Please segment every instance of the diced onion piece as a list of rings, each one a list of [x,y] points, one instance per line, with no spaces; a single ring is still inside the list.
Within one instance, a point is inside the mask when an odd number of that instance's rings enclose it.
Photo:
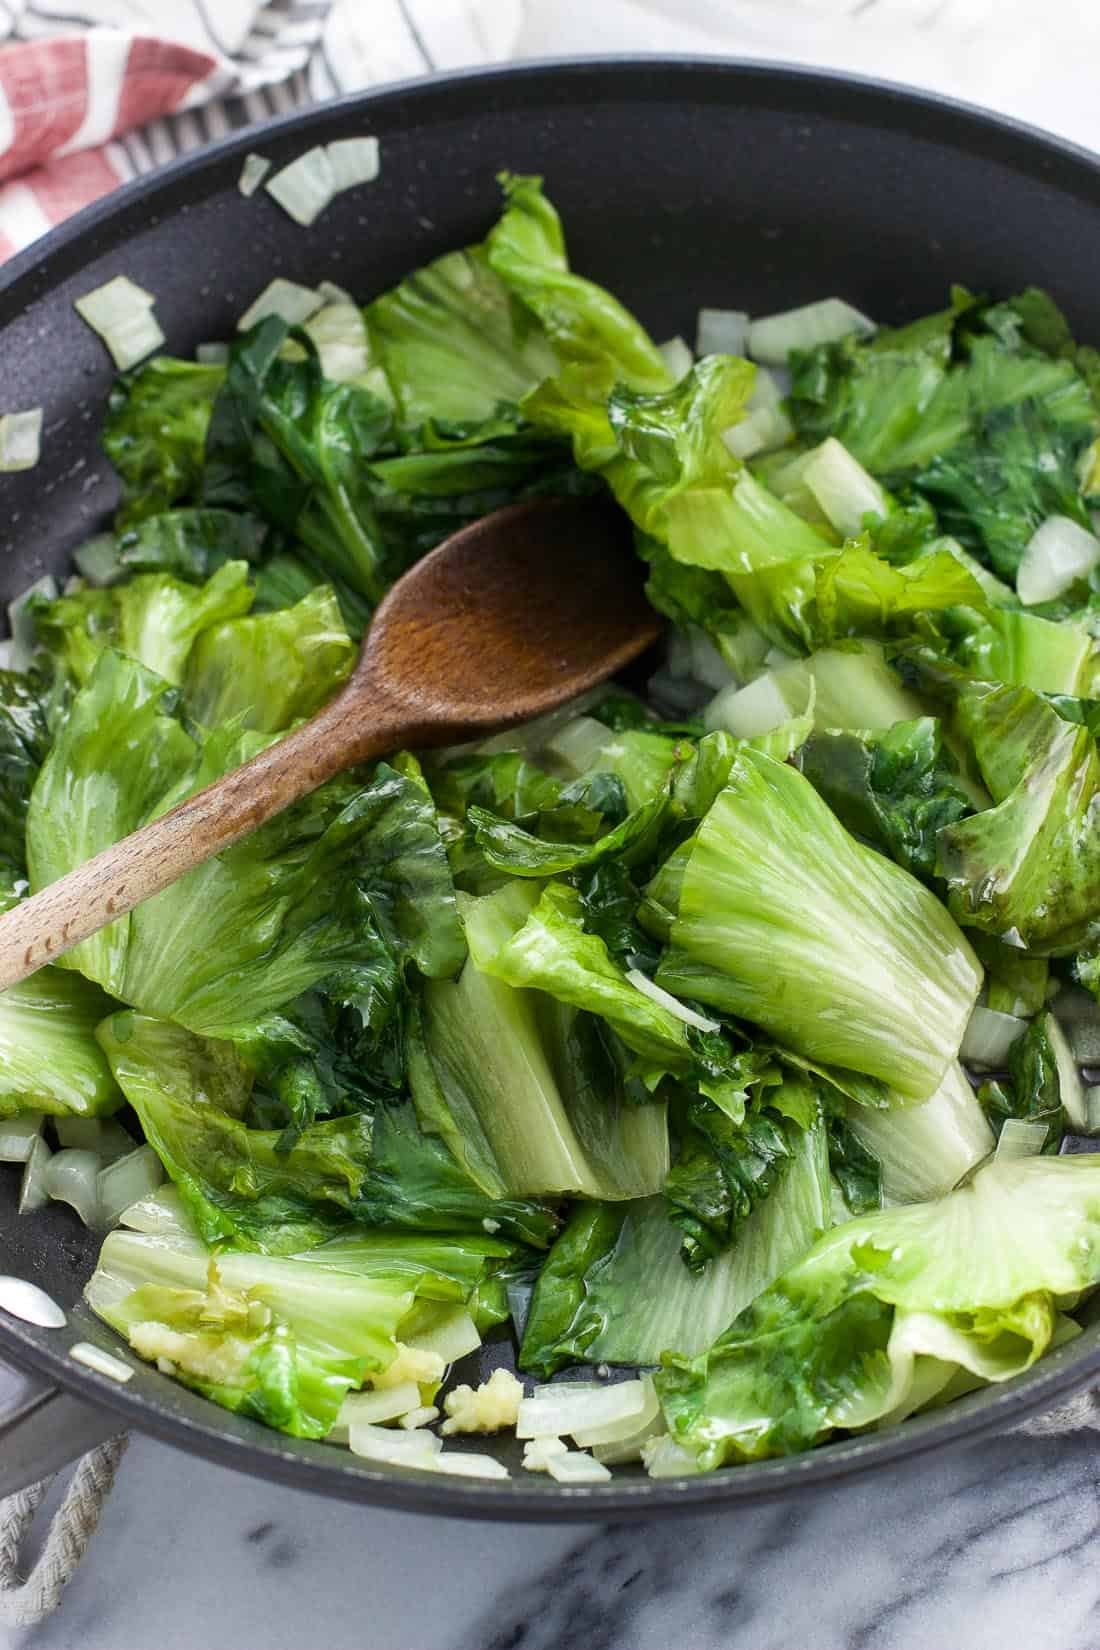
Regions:
[[[645,1409],[646,1396],[642,1381],[635,1379],[611,1385],[602,1385],[592,1390],[564,1387],[552,1391],[545,1387],[520,1402],[516,1428],[517,1438],[572,1435],[578,1430],[589,1434],[611,1423],[641,1416]]]
[[[881,517],[888,515],[889,503],[885,491],[844,446],[833,437],[829,437],[816,450],[802,472],[802,479],[833,526],[845,537],[853,537],[862,530],[864,516],[869,513]]]
[[[99,1169],[96,1186],[100,1223],[106,1226],[113,1226],[127,1209],[156,1190],[164,1180],[164,1171],[158,1156],[151,1146],[143,1145]]]
[[[23,1321],[40,1327],[54,1329],[64,1327],[67,1321],[65,1312],[53,1298],[37,1285],[26,1280],[10,1275],[2,1275],[0,1279],[0,1309]]]
[[[574,1440],[579,1447],[586,1449],[599,1445],[620,1443],[651,1427],[660,1413],[659,1401],[652,1379],[648,1376],[640,1379],[639,1384],[643,1391],[643,1405],[638,1413],[615,1420],[593,1428],[573,1429]]]
[[[674,382],[678,383],[691,371],[694,364],[694,357],[688,345],[679,334],[658,345],[658,352],[662,357]]]
[[[644,1447],[667,1431],[663,1415],[659,1411],[647,1425],[620,1441],[590,1446],[596,1459],[609,1466],[642,1460]]]
[[[68,1354],[72,1359],[101,1374],[122,1384],[130,1380],[134,1373],[134,1367],[121,1359],[89,1342],[82,1341],[73,1344],[68,1350]]]
[[[336,191],[332,165],[327,150],[320,145],[307,151],[266,181],[265,189],[293,219],[303,226],[310,226],[331,201]]]
[[[1065,593],[1076,581],[1086,577],[1100,562],[1100,538],[1066,516],[1054,515],[1044,521],[1029,540],[1017,571],[1016,588],[1020,600],[1026,607],[1053,600]]]
[[[0,1120],[0,1161],[26,1163],[30,1157],[36,1140],[40,1137],[43,1119],[41,1114],[27,1111]]]
[[[237,328],[239,332],[247,331],[258,322],[271,316],[277,316],[291,326],[301,325],[322,307],[322,300],[316,290],[276,276],[238,319]]]
[[[719,693],[705,708],[703,716],[708,731],[723,729],[741,739],[755,738],[772,731],[794,716],[806,714],[813,697],[813,679],[805,664],[797,663],[763,673],[744,687],[733,685]]]
[[[41,407],[0,415],[0,472],[12,473],[33,468],[38,463],[40,455],[40,439],[43,413]]]
[[[533,1472],[547,1472],[550,1458],[568,1454],[568,1447],[562,1438],[550,1436],[528,1440],[524,1443],[523,1462],[524,1469]]]
[[[780,408],[759,408],[749,411],[739,423],[722,432],[721,438],[731,455],[744,461],[784,445],[793,433],[792,426]]]
[[[995,1158],[1009,1160],[1039,1155],[1048,1137],[1048,1126],[1044,1123],[1009,1117],[1003,1124],[996,1148]]]
[[[144,1197],[124,1210],[120,1218],[121,1224],[144,1235],[168,1237],[174,1240],[190,1238],[200,1242],[175,1186],[166,1183],[153,1193]]]
[[[612,732],[606,725],[591,717],[577,716],[558,729],[546,742],[543,751],[562,766],[573,776],[578,776],[590,769],[612,737]]]
[[[114,1119],[66,1115],[61,1115],[52,1119],[60,1146],[94,1151],[104,1164],[111,1163],[135,1151],[136,1143],[130,1134]]]
[[[707,308],[699,309],[697,320],[696,343],[696,354],[700,356],[715,354],[742,356],[746,354],[749,331],[749,315],[745,311]]]
[[[782,407],[783,393],[774,375],[767,368],[759,367],[753,390],[746,404],[746,416],[737,424],[722,433],[722,439],[728,450],[736,457],[746,460],[755,455],[784,445],[793,436],[793,427]]]
[[[978,1005],[972,1011],[959,1052],[962,1063],[985,1069],[995,1069],[1003,1066],[1013,1044],[1026,1027],[1026,1020]]]
[[[120,575],[122,570],[119,560],[118,546],[114,535],[110,533],[100,533],[87,540],[73,552],[73,560],[80,574],[91,586],[104,587],[114,582]]]
[[[8,607],[8,616],[13,646],[11,668],[17,671],[27,671],[32,661],[36,644],[36,627],[31,604],[34,597],[39,596],[52,601],[58,597],[58,587],[55,579],[50,575],[45,575],[28,587],[15,598]]]
[[[270,159],[256,153],[250,153],[244,158],[238,183],[238,189],[242,196],[251,197],[269,172],[272,164]]]
[[[1100,1133],[1100,1084],[1085,1089],[1086,1115],[1086,1131],[1089,1135]]]
[[[568,1451],[563,1455],[553,1455],[548,1458],[546,1465],[549,1475],[557,1482],[565,1484],[578,1484],[610,1481],[612,1475],[608,1467],[597,1461],[590,1455],[582,1451]]]
[[[441,1358],[448,1365],[478,1349],[481,1344],[481,1336],[472,1318],[464,1307],[456,1306],[452,1311],[443,1316],[429,1329],[410,1338],[408,1345],[419,1351],[429,1352]]]
[[[349,302],[326,302],[304,325],[316,348],[323,375],[334,383],[349,382],[364,375],[370,368],[370,353],[365,321],[361,309]]]
[[[230,349],[227,343],[219,341],[208,341],[199,344],[196,348],[195,355],[196,361],[201,364],[214,365],[224,365],[228,362]]]
[[[509,1479],[511,1475],[506,1466],[492,1456],[482,1453],[447,1450],[434,1457],[431,1464],[436,1471],[450,1475],[497,1479]]]
[[[331,141],[326,147],[334,194],[374,181],[380,173],[380,145],[376,135]]]
[[[323,279],[317,283],[317,290],[326,304],[349,304],[354,305],[356,301],[353,295],[345,288],[327,279]]]
[[[734,673],[718,649],[704,631],[693,629],[689,634],[691,674],[695,679],[717,692],[728,686],[735,680]]]
[[[699,1469],[696,1457],[666,1434],[655,1437],[650,1444],[643,1446],[642,1455],[649,1476],[655,1478],[667,1478],[698,1474]]]
[[[1064,1030],[1074,1061],[1077,1065],[1094,1066],[1100,1064],[1100,1023],[1095,1020],[1078,1019],[1066,1023]]]
[[[164,343],[165,339],[153,313],[154,296],[124,276],[117,277],[77,299],[73,306],[89,326],[101,337],[118,368],[125,370],[141,361]]]
[[[32,1144],[30,1152],[26,1160],[21,1185],[18,1209],[20,1215],[43,1207],[48,1203],[50,1195],[47,1186],[46,1178],[52,1153],[40,1135]]]
[[[45,1180],[46,1189],[50,1198],[70,1204],[87,1227],[97,1229],[101,1222],[97,1185],[100,1163],[97,1153],[76,1148],[65,1148],[53,1155],[46,1169]]]
[[[427,1426],[439,1418],[440,1410],[436,1405],[424,1405],[405,1412],[398,1420],[398,1425],[405,1430],[414,1430]]]
[[[626,978],[638,991],[688,1025],[704,1032],[720,1030],[719,1022],[710,1019],[684,1005],[675,997],[658,986],[638,969],[627,970]]]
[[[342,1403],[335,1425],[349,1430],[355,1425],[364,1423],[374,1425],[393,1420],[421,1406],[419,1386],[410,1380],[390,1388],[374,1391],[366,1391],[349,1394]]]
[[[1044,1028],[1053,1051],[1059,1078],[1061,1104],[1067,1116],[1076,1128],[1085,1130],[1089,1124],[1083,1083],[1064,1033],[1052,1013],[1047,1013],[1044,1018]]]
[[[348,1428],[348,1442],[351,1452],[363,1458],[387,1464],[428,1469],[433,1468],[442,1448],[440,1440],[431,1432],[421,1429],[412,1432],[388,1428],[357,1421]]]
[[[836,341],[854,332],[868,337],[876,331],[875,323],[843,300],[833,297],[750,321],[747,352],[752,359],[771,365],[784,366],[792,350],[810,350],[822,344]]]

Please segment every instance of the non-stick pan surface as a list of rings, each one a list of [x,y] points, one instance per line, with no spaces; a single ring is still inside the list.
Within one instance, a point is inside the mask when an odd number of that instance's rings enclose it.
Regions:
[[[43,458],[35,470],[0,480],[0,598],[7,600],[43,571],[63,572],[72,548],[110,516],[115,486],[96,439],[112,374],[104,349],[72,311],[73,298],[121,272],[153,291],[172,352],[231,334],[237,315],[275,273],[307,283],[329,276],[365,300],[440,252],[483,236],[498,209],[497,171],[539,171],[564,217],[574,265],[620,294],[658,337],[692,332],[699,305],[768,311],[834,292],[886,322],[941,306],[951,281],[1004,294],[1032,282],[1049,288],[1082,338],[1100,342],[1100,167],[1087,154],[976,111],[877,84],[774,67],[707,61],[642,59],[536,65],[409,84],[302,113],[185,159],[91,207],[0,271],[0,410],[44,406]],[[219,1410],[146,1366],[121,1387],[68,1360],[65,1348],[81,1335],[110,1346],[113,1337],[77,1306],[68,1331],[42,1331],[0,1317],[0,1354],[138,1428],[242,1470],[352,1499],[453,1515],[538,1519],[647,1516],[773,1496],[1009,1424],[1100,1374],[1100,1334],[1090,1330],[1023,1377],[881,1434],[831,1444],[807,1456],[672,1482],[621,1472],[609,1485],[567,1489],[519,1471],[515,1443],[495,1445],[516,1470],[511,1483],[448,1479],[377,1469],[325,1445],[297,1442]],[[246,202],[236,188],[243,154],[255,148],[282,164],[313,143],[370,132],[382,138],[380,180],[337,200],[309,231],[296,226],[264,192]],[[16,1217],[17,1171],[0,1168],[0,1270],[37,1280],[66,1306],[76,1305],[98,1245],[63,1205]],[[0,1454],[19,1448],[15,1431],[0,1437]]]

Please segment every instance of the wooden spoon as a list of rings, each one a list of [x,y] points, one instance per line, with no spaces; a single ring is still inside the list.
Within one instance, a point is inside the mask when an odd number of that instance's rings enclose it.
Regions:
[[[312,719],[231,773],[88,861],[0,917],[0,990],[19,981],[249,833],[344,769],[400,748],[451,744],[535,717],[571,699],[622,668],[656,639],[660,624],[646,600],[628,518],[606,501],[588,499],[536,499],[499,510],[453,535],[404,574],[378,607],[353,674],[336,698]]]

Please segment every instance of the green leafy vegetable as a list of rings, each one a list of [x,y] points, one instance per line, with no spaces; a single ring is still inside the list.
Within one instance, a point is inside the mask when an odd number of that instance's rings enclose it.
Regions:
[[[109,588],[85,589],[36,606],[36,626],[41,641],[59,656],[76,683],[82,686],[88,681],[103,650],[115,648],[177,686],[181,682],[188,656],[197,637],[207,628],[247,613],[252,601],[246,562],[225,562],[204,585],[194,586],[165,573],[144,573]]]
[[[119,525],[130,525],[197,496],[204,466],[204,449],[212,408],[225,378],[225,368],[159,356],[115,383],[103,436],[104,447],[122,481],[123,499]]]
[[[49,745],[46,709],[33,681],[14,672],[0,671],[0,911],[17,899],[26,882],[26,822],[31,792]]]
[[[558,361],[574,384],[583,384],[589,395],[602,395],[617,382],[642,390],[660,390],[670,383],[670,374],[662,356],[635,318],[607,291],[569,270],[560,218],[541,190],[541,179],[504,174],[501,179],[506,198],[506,209],[486,241],[487,260],[496,277],[540,320]]]
[[[956,1054],[982,977],[975,957],[939,902],[907,873],[851,839],[807,780],[787,766],[746,747],[731,768],[729,781],[696,834],[685,869],[670,950],[662,961],[656,980],[669,990],[756,1022],[793,1050],[815,1060],[869,1074],[911,1099],[927,1098]]]
[[[318,585],[293,606],[275,612],[234,619],[205,628],[192,647],[184,679],[184,699],[191,717],[209,727],[236,719],[244,726],[263,732],[277,732],[314,713],[332,698],[354,664],[354,650],[332,590]]]
[[[814,733],[796,754],[796,764],[847,829],[890,855],[900,866],[927,881],[935,875],[938,833],[973,811],[971,799],[957,779],[957,765],[944,745],[941,726],[934,718],[924,717],[914,721],[898,721],[882,734]]]
[[[669,1222],[664,1201],[653,1199],[618,1207],[580,1203],[547,1259],[535,1289],[519,1356],[520,1369],[545,1378],[574,1360],[632,1364],[656,1362],[670,1348],[699,1353],[775,1278],[804,1254],[829,1223],[829,1183],[823,1124],[800,1135],[789,1166],[776,1190],[751,1213],[740,1228],[737,1241],[697,1273],[681,1264],[679,1230]]]
[[[1026,688],[973,681],[961,687],[955,721],[970,743],[995,806],[944,828],[938,838],[937,872],[947,883],[949,903],[958,921],[1046,954],[1065,954],[1090,943],[1095,928],[1093,891],[1100,840],[1097,819],[1100,773],[1095,742],[1086,728],[1062,720],[1051,706]]]
[[[1054,1159],[1040,1157],[990,1165],[965,1187],[938,1202],[885,1210],[841,1225],[821,1238],[808,1255],[755,1300],[705,1354],[698,1357],[668,1356],[656,1382],[671,1433],[706,1470],[726,1461],[789,1453],[818,1441],[837,1427],[857,1428],[908,1412],[938,1389],[918,1380],[920,1358],[938,1359],[941,1391],[960,1368],[983,1381],[1003,1380],[1026,1369],[1048,1346],[1057,1325],[1054,1300],[1092,1285],[1100,1274],[1100,1167],[1089,1157]]]
[[[225,1407],[299,1437],[322,1438],[330,1431],[345,1395],[395,1358],[399,1329],[415,1298],[406,1278],[362,1275],[309,1261],[223,1250],[211,1261],[202,1249],[131,1232],[114,1232],[105,1241],[98,1266],[85,1291],[91,1309],[122,1334],[141,1357],[170,1359],[178,1378]]]
[[[0,994],[0,1115],[10,1116],[27,1109],[59,1115],[93,1116],[114,1111],[121,1103],[121,1096],[94,1036],[96,1025],[111,1010],[110,1000],[94,985],[72,972],[48,966]]]
[[[404,426],[415,429],[425,425],[471,426],[500,417],[505,409],[514,409],[525,393],[555,371],[555,357],[535,316],[494,273],[482,247],[445,254],[369,304],[365,313],[373,352],[384,371]]]
[[[169,684],[139,664],[109,649],[101,654],[86,685],[76,697],[35,782],[27,817],[27,854],[32,890],[37,891],[143,824],[162,796],[178,783],[195,758],[195,745],[175,715],[179,696]],[[127,914],[62,956],[61,965],[79,970],[115,997],[123,995],[127,949],[133,917]]]

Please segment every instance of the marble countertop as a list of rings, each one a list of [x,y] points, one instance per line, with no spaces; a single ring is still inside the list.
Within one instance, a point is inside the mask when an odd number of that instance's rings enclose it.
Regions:
[[[777,1504],[696,1520],[644,1525],[523,1527],[424,1520],[345,1505],[247,1479],[141,1438],[134,1440],[94,1541],[56,1616],[36,1630],[0,1634],[0,1650],[387,1650],[785,1650],[1004,1650],[1093,1650],[1100,1641],[1100,1584],[1095,1565],[1100,1467],[1096,1434],[1082,1432],[1054,1438],[1008,1437],[899,1467],[891,1473]],[[928,85],[1003,109],[1100,148],[1100,113],[1090,41],[1100,48],[1100,14],[1077,0],[1047,0],[1041,32],[1034,0],[604,0],[558,0],[531,8],[518,40],[521,53],[647,49],[712,50],[825,63]]]
[[[58,1613],[44,1627],[0,1639],[6,1650],[667,1650],[954,1650],[1005,1650],[1092,1650],[1100,1640],[1100,1578],[1088,1549],[1097,1539],[1099,1464],[1095,1432],[1055,1438],[1004,1437],[795,1500],[699,1519],[633,1525],[533,1527],[427,1520],[340,1504],[239,1476],[140,1439],[134,1441],[93,1544]]]

